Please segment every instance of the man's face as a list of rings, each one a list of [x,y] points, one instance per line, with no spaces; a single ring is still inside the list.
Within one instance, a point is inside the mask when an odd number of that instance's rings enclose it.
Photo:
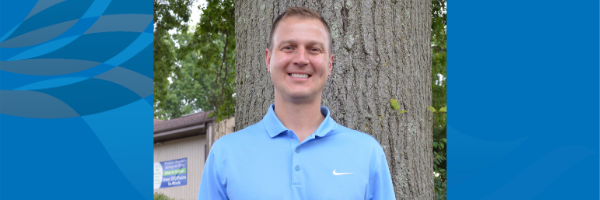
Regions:
[[[327,76],[331,73],[332,67],[332,63],[334,55],[329,53],[329,40],[326,28],[319,19],[302,19],[295,17],[290,17],[281,20],[273,34],[272,49],[266,49],[265,52],[266,65],[270,74],[274,85],[276,96],[283,97],[285,101],[304,102],[313,100],[320,96],[326,82]]]

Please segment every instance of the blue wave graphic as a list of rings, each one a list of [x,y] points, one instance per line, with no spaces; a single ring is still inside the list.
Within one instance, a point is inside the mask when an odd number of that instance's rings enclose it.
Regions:
[[[2,167],[2,171],[0,171],[2,187],[2,199],[52,199],[48,195],[53,194],[60,189],[69,188],[69,192],[61,194],[60,199],[76,200],[83,199],[95,200],[118,199],[151,200],[152,188],[149,186],[141,192],[132,184],[140,184],[135,181],[130,181],[123,171],[111,156],[104,146],[112,144],[108,142],[104,143],[99,140],[94,131],[82,117],[77,117],[53,119],[26,118],[0,114],[0,120],[2,124],[0,128],[1,138],[0,142]],[[122,156],[129,156],[141,162],[136,164],[129,162],[131,168],[138,168],[139,173],[152,173],[152,156],[151,152],[152,142],[140,134],[142,130],[140,132],[128,133],[130,137],[138,137],[140,141],[133,141],[133,145],[139,148],[136,152],[130,153],[129,149],[122,149]],[[35,189],[33,193],[30,188],[24,188],[23,185],[31,184],[32,179],[48,180],[52,183]],[[96,123],[112,124],[111,119],[104,119]],[[105,187],[110,187],[110,192],[101,192]],[[151,183],[152,179],[149,175],[146,182]],[[150,125],[136,124],[142,127]],[[145,146],[137,146],[140,144],[148,144]],[[19,171],[28,173],[13,173]],[[28,141],[16,143],[14,141]],[[20,133],[18,134],[5,134],[7,133]],[[79,178],[81,174],[84,178]]]
[[[107,8],[110,5],[111,1],[112,0],[97,0],[93,2],[93,3],[83,16],[81,18],[97,17],[102,15],[102,14]]]
[[[42,81],[23,86],[15,89],[13,90],[35,90],[51,88],[58,87],[75,83],[88,79],[87,77],[68,77],[64,78],[59,78]]]
[[[6,1],[4,0],[0,2],[3,4],[0,7],[0,42],[4,41],[7,38],[20,26],[30,12],[35,6],[37,2],[32,0],[12,1]]]
[[[49,53],[59,49],[70,43],[79,37],[80,36],[74,36],[70,37],[46,43],[24,52],[8,59],[8,61],[19,60],[27,59],[30,58]]]
[[[92,0],[79,0],[75,1],[66,1],[59,3],[44,10],[24,20],[14,32],[6,39],[9,39],[29,32],[45,27],[52,25],[74,20],[81,19],[81,16],[87,11],[89,7],[93,2]]]
[[[66,187],[75,190],[60,196],[64,199],[152,199],[151,179],[152,167],[146,163],[152,163],[153,99],[153,65],[152,61],[153,45],[153,5],[147,0],[56,0],[22,1],[0,0],[0,84],[0,122],[0,157],[4,169],[0,171],[3,199],[21,199],[25,193],[29,199],[47,199],[49,195]],[[25,186],[30,179],[21,179],[22,173],[7,173],[7,171],[27,170],[28,174],[42,180],[51,180],[53,184],[47,184],[36,193],[31,193]],[[85,179],[59,178],[46,172],[62,172],[65,167],[71,168],[68,174],[86,174]],[[109,193],[98,194],[98,188],[111,187]],[[39,171],[40,163],[44,164],[44,171]],[[13,141],[28,141],[27,144],[17,143]]]
[[[147,134],[153,132],[152,107],[143,100],[140,100],[119,108],[104,112],[82,117],[94,132],[110,156],[132,185],[143,195],[148,199],[152,199],[151,193],[144,192],[144,189],[149,182],[148,175],[152,170],[140,170],[135,163],[142,163],[148,160],[151,155],[144,147],[152,147],[153,139],[152,134]],[[133,157],[129,156],[122,152],[129,152],[135,155],[145,155],[147,156]],[[106,126],[106,121],[113,121],[110,126]]]

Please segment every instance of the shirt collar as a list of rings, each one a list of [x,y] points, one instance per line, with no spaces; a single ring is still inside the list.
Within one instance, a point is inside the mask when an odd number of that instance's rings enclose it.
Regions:
[[[288,130],[281,122],[277,117],[274,111],[274,104],[271,104],[267,113],[262,121],[269,136],[272,138]],[[315,135],[319,137],[323,137],[333,130],[337,129],[337,123],[330,117],[330,113],[328,108],[322,105],[320,108],[321,114],[326,117],[316,130]]]

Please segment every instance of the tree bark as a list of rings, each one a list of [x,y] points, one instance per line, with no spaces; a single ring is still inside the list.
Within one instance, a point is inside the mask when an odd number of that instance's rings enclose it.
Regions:
[[[434,199],[434,191],[432,140],[433,114],[426,108],[432,104],[431,89],[431,61],[430,28],[431,24],[430,1],[410,0],[334,0],[330,1],[316,0],[291,1],[287,0],[239,0],[235,2],[236,36],[236,131],[261,120],[274,98],[272,83],[264,62],[264,51],[267,47],[271,25],[275,18],[289,6],[302,6],[310,8],[320,13],[330,25],[333,40],[334,64],[332,76],[328,79],[323,94],[322,104],[330,109],[332,118],[341,125],[370,134],[380,142],[386,155],[391,172],[397,199]],[[400,110],[407,110],[399,114],[390,104],[390,99],[398,99]]]

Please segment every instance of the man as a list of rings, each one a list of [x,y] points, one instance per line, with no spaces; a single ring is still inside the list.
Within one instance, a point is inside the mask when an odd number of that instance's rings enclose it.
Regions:
[[[379,143],[371,136],[339,125],[331,118],[329,110],[325,107],[320,106],[322,91],[333,66],[332,42],[328,25],[319,14],[306,8],[292,7],[277,17],[272,26],[270,42],[265,52],[266,67],[271,76],[275,91],[275,102],[261,121],[237,132],[224,136],[214,143],[206,162],[200,186],[198,200],[232,199],[281,200],[292,199],[296,200],[335,199],[347,200],[358,199],[395,199],[390,175],[385,155]]]

